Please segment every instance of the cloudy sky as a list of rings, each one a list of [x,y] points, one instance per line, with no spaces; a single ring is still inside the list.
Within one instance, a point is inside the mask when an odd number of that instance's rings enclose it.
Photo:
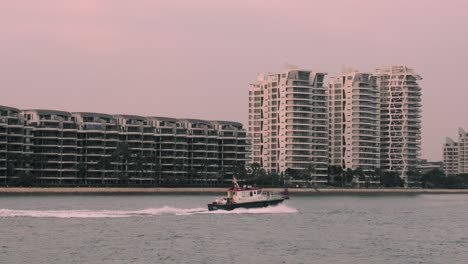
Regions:
[[[395,64],[412,66],[423,78],[423,144],[422,157],[432,160],[441,160],[442,146],[446,136],[457,137],[457,127],[468,128],[468,83],[464,78],[468,73],[468,0],[392,0],[262,1],[242,0],[232,1],[80,0],[2,1],[0,8],[0,104],[22,108],[41,108],[66,110],[231,120],[247,123],[249,83],[254,80],[259,72],[280,71],[286,63],[328,73],[332,76],[340,72],[343,65],[370,72],[377,67]]]

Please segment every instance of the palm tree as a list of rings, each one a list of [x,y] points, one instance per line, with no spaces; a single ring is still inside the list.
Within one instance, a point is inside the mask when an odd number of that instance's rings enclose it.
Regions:
[[[383,172],[380,168],[376,168],[374,171],[372,178],[372,181],[381,181],[382,175],[383,177]]]
[[[43,176],[43,171],[45,168],[48,162],[48,161],[47,157],[48,156],[36,153],[31,156],[31,158],[32,170],[35,177],[39,177]]]
[[[208,175],[208,163],[206,159],[203,159],[201,162],[201,172],[202,172],[201,176],[204,182],[204,187],[208,186],[209,181],[210,179],[210,175]]]
[[[16,166],[17,154],[12,153],[8,153],[6,156],[6,166],[7,170],[6,171],[5,184],[9,183],[12,179],[14,176],[16,172]]]
[[[237,162],[234,167],[233,176],[236,177],[237,180],[244,181],[246,180],[248,176],[248,172],[247,171],[244,163],[242,162]],[[224,180],[223,178],[223,182],[224,184]]]
[[[199,185],[200,183],[199,175],[199,171],[197,169],[193,168],[192,168],[190,169],[189,169],[187,173],[188,173],[188,176],[191,181],[192,184],[197,183],[196,185]]]
[[[146,171],[145,167],[145,163],[146,157],[141,154],[142,153],[138,153],[131,156],[131,162],[133,165],[135,170],[139,173],[140,183],[141,183],[143,176],[143,175]]]
[[[354,177],[354,171],[350,168],[348,168],[345,172],[345,179],[347,184],[349,184],[353,181]]]
[[[101,169],[101,184],[104,184],[105,182],[105,178],[106,170],[108,170],[111,166],[111,158],[106,156],[102,156],[97,163],[97,166],[100,171]]]
[[[145,178],[149,178],[152,180],[152,184],[153,183],[157,181],[157,172],[156,167],[159,161],[155,153],[150,153],[152,154],[143,156],[143,162],[145,166],[145,171],[148,175],[145,175]]]
[[[261,168],[260,164],[258,163],[254,163],[250,164],[250,166],[251,172],[253,177],[257,177],[256,176],[258,172]]]
[[[127,144],[123,143],[124,144],[120,144],[111,156],[111,160],[115,160],[116,162],[117,168],[120,167],[120,170],[119,177],[121,181],[125,181],[128,185],[129,174],[128,176],[128,171],[129,161],[131,161],[132,157],[131,151],[130,150]]]
[[[157,181],[158,185],[161,185],[161,181],[162,167],[159,158],[158,158],[155,156],[152,160],[153,164],[152,164],[154,172],[154,177],[153,177],[156,183]]]
[[[77,165],[77,167],[78,175],[77,175],[80,180],[80,182],[84,181],[84,184],[87,184],[87,168],[86,164],[82,161],[80,161]]]
[[[410,185],[413,186],[420,185],[421,183],[421,176],[422,176],[420,171],[416,170],[408,170],[407,173],[408,178],[408,182],[412,184]]]
[[[6,157],[7,172],[5,180],[5,183],[12,181],[15,177],[17,182],[20,182],[21,178],[25,176],[26,174],[25,170],[30,167],[31,163],[31,159],[30,155],[28,155],[20,153],[9,153]]]
[[[223,170],[219,170],[216,175],[216,184],[219,185],[223,183],[226,176],[226,172]]]
[[[185,185],[186,184],[190,181],[189,178],[189,176],[185,173],[184,172],[183,165],[183,161],[179,159],[174,159],[173,162],[173,168],[176,173],[174,174],[178,175],[177,179],[178,177],[179,184]]]

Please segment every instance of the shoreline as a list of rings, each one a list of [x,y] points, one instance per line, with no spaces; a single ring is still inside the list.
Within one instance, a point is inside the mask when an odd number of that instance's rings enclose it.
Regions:
[[[197,188],[191,187],[169,188],[137,188],[115,187],[0,187],[0,195],[5,194],[202,194],[212,194],[225,193],[226,188]],[[414,195],[421,194],[468,194],[468,189],[420,189],[386,188],[363,188],[359,189],[333,188],[289,188],[289,193],[293,195],[308,195],[331,194],[406,194],[410,194]],[[279,192],[284,190],[284,188],[265,188],[263,190]]]

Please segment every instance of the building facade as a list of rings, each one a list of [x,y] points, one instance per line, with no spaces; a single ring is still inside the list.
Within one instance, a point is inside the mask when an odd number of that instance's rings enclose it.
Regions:
[[[459,159],[458,150],[459,152],[458,142],[456,142],[452,139],[448,137],[447,137],[445,143],[443,147],[443,166],[444,172],[446,176],[453,175],[457,175],[459,172]]]
[[[383,171],[392,172],[397,172],[407,182],[407,172],[416,168],[419,157],[421,138],[421,89],[418,83],[422,78],[411,69],[405,66],[392,66],[376,70],[377,80],[377,84],[380,95],[380,128],[381,136],[380,151],[381,167]]]
[[[117,172],[119,172],[119,165],[115,163],[105,166],[101,160],[109,159],[116,151],[120,141],[120,128],[117,124],[116,119],[111,115],[99,113],[80,112],[72,114],[77,126],[78,163],[77,168],[77,176],[95,182],[103,181],[108,182],[111,178],[115,177]]]
[[[36,181],[43,184],[74,184],[78,182],[91,185],[96,184],[130,183],[135,184],[172,184],[176,183],[191,184],[195,183],[204,184],[208,183],[221,184],[231,179],[237,166],[245,167],[248,151],[246,131],[240,123],[225,121],[211,121],[192,119],[178,119],[162,117],[147,117],[131,115],[111,115],[100,113],[79,112],[71,113],[62,111],[37,109],[31,110],[20,110],[12,107],[0,106],[0,182],[5,184],[19,178],[25,173],[33,175]]]
[[[463,128],[459,128],[458,149],[458,174],[461,174],[468,173],[468,135],[464,129]]]
[[[457,142],[447,136],[446,141],[443,146],[443,164],[444,172],[446,176],[453,175],[464,174],[468,173],[468,135],[463,128],[459,128],[458,133],[459,136]]]
[[[24,117],[19,109],[6,106],[0,106],[0,182],[6,182],[26,173],[31,173],[33,165],[31,160],[21,159],[21,155],[30,155],[32,152],[32,131],[31,127],[27,126]]]
[[[280,174],[288,171],[296,173],[307,170],[310,172],[309,183],[322,184],[327,183],[328,152],[328,102],[324,80],[326,74],[307,70],[287,69],[280,73],[261,74],[257,76],[257,81],[252,84],[249,91],[249,130],[252,147],[252,162],[257,163],[267,171]]]
[[[376,77],[369,73],[352,72],[331,78],[329,85],[329,125],[330,133],[329,140],[330,166],[340,166],[345,170],[349,168],[353,170],[360,168],[364,171],[373,171],[380,166],[380,99],[376,83]]]
[[[22,113],[26,122],[26,125],[30,127],[32,131],[32,154],[34,154],[34,165],[33,174],[42,180],[48,180],[52,179],[60,181],[76,176],[76,170],[79,155],[77,141],[77,127],[70,113],[62,111],[48,110],[39,109],[41,110],[23,110]]]

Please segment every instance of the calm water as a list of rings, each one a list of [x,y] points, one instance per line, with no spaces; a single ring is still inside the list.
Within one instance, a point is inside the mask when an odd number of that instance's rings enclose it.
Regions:
[[[468,263],[468,195],[413,195],[324,196],[294,197],[279,207],[259,209],[243,209],[231,212],[206,212],[206,203],[212,200],[213,196],[189,195],[88,195],[16,196],[0,196],[0,263],[326,263]]]

